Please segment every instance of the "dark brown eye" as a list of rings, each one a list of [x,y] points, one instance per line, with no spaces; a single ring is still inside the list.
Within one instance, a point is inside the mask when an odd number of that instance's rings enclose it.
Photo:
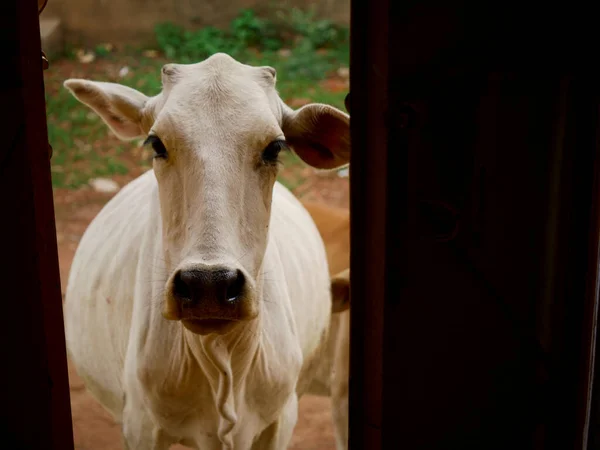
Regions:
[[[274,164],[278,162],[279,153],[283,150],[287,148],[287,143],[283,140],[275,140],[268,144],[266,148],[264,149],[262,154],[262,158],[264,162],[270,164]]]
[[[154,135],[149,135],[144,142],[143,146],[151,146],[154,151],[154,158],[166,158],[168,154],[167,150],[163,143],[158,136]]]

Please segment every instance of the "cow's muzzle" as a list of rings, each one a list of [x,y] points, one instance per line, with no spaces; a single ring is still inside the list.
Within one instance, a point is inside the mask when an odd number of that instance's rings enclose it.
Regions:
[[[254,318],[256,314],[253,307],[252,290],[245,275],[240,269],[227,267],[219,265],[206,265],[197,264],[190,266],[182,267],[173,274],[168,283],[163,315],[168,320],[181,320],[186,328],[198,334],[220,333],[240,322]]]

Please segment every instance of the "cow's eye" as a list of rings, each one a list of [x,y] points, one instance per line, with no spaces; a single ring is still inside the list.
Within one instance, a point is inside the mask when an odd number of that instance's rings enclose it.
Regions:
[[[267,146],[263,151],[262,158],[264,162],[270,164],[274,164],[278,162],[279,153],[283,150],[287,148],[287,143],[283,140],[275,140],[270,143]]]
[[[149,135],[145,141],[143,145],[146,146],[151,146],[154,152],[154,158],[166,158],[168,154],[166,148],[161,140],[158,136],[154,135]]]

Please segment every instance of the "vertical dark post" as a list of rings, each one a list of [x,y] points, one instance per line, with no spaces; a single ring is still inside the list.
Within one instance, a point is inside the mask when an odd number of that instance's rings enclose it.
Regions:
[[[597,329],[598,311],[600,304],[600,216],[600,158],[595,161],[595,171],[596,175],[594,179],[589,250],[588,254],[587,287],[586,295],[588,300],[586,305],[584,325],[582,332],[582,344],[586,358],[582,360],[580,388],[579,396],[581,405],[577,421],[583,425],[583,450],[594,450],[600,448],[600,348],[597,341]],[[600,135],[596,138],[600,143]]]
[[[35,1],[8,0],[0,5],[0,57],[3,63],[0,87],[0,97],[3,101],[2,128],[3,143],[0,147],[0,256],[2,260],[0,275],[2,310],[0,317],[2,380],[0,399],[3,446],[9,448],[69,450],[73,448],[67,367],[64,333],[47,134],[40,37],[37,6]]]
[[[431,0],[392,2],[385,0],[370,2],[353,1],[352,6],[351,102],[353,150],[351,164],[352,275],[350,415],[350,449],[412,449],[581,449],[590,430],[590,446],[596,422],[590,420],[598,294],[599,170],[600,77],[582,55],[594,54],[593,13],[576,2],[538,8],[511,0],[495,5],[472,1],[440,2]]]
[[[352,151],[350,168],[351,174],[351,241],[352,255],[351,268],[352,278],[352,297],[360,300],[353,303],[351,311],[351,355],[349,445],[352,450],[381,448],[382,430],[383,356],[383,327],[386,272],[386,259],[385,254],[388,205],[387,192],[388,175],[387,152],[389,130],[386,120],[388,109],[388,32],[387,28],[389,0],[382,0],[370,2],[351,0],[351,93]]]

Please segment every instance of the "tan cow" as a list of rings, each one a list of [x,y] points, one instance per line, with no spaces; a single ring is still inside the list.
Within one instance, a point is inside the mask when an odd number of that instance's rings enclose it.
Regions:
[[[303,201],[304,205],[311,215],[320,232],[325,244],[330,272],[332,276],[332,285],[333,307],[327,357],[310,389],[322,395],[331,395],[335,435],[338,450],[346,450],[348,445],[348,398],[350,325],[349,308],[350,303],[349,288],[350,242],[350,217],[347,209],[331,207],[320,203]]]
[[[348,115],[330,106],[312,103],[294,111],[282,102],[275,89],[276,75],[274,68],[246,66],[223,54],[217,54],[198,64],[169,64],[162,68],[163,91],[153,98],[120,84],[75,80],[65,81],[66,88],[92,109],[123,139],[145,138],[145,145],[154,152],[153,168],[126,186],[106,205],[86,230],[73,260],[64,304],[67,347],[72,361],[88,389],[122,426],[125,445],[128,450],[165,450],[175,442],[204,450],[283,450],[288,446],[297,417],[298,398],[308,390],[325,351],[332,307],[327,259],[322,239],[309,213],[287,189],[276,181],[279,151],[292,150],[313,167],[329,169],[349,163],[350,144]]]

